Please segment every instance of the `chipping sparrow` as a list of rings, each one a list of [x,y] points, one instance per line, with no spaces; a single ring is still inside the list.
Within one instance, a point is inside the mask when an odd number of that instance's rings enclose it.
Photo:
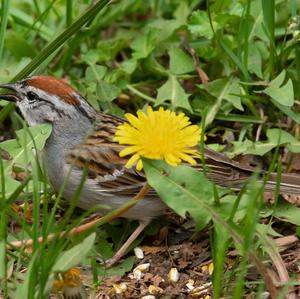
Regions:
[[[15,102],[23,116],[30,126],[43,123],[52,123],[53,127],[51,135],[47,141],[43,152],[43,156],[48,174],[49,180],[54,189],[58,191],[68,175],[67,181],[64,188],[63,195],[67,199],[72,197],[81,179],[86,162],[88,162],[88,175],[77,205],[85,210],[97,205],[107,206],[109,210],[115,209],[131,198],[139,191],[146,181],[143,173],[137,171],[133,168],[129,169],[124,167],[127,159],[121,158],[118,153],[125,147],[113,141],[114,134],[117,126],[123,123],[121,119],[107,114],[96,112],[85,100],[82,96],[63,80],[48,76],[41,75],[27,78],[19,82],[0,85],[0,87],[12,90],[10,94],[1,95],[1,98]],[[218,153],[205,148],[205,157],[208,177],[218,184],[239,189],[253,172],[254,168],[244,166]],[[165,213],[167,208],[163,202],[157,198],[153,189],[146,197],[121,216],[127,218],[140,220],[140,224],[132,238],[134,239],[152,219]],[[293,194],[300,194],[300,176],[283,174],[281,178],[281,192]],[[276,186],[276,174],[272,174],[269,181],[265,187],[265,191],[274,191]],[[116,261],[124,251],[116,257]],[[197,167],[201,169],[200,163]]]

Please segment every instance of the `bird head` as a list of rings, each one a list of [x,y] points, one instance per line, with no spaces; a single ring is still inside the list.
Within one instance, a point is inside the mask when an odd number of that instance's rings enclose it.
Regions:
[[[64,80],[49,76],[43,75],[40,75],[27,78],[14,83],[0,84],[1,88],[9,89],[12,92],[5,94],[1,94],[0,98],[9,101],[14,102],[20,110],[23,116],[30,126],[37,124],[62,122],[65,120],[72,120],[76,121],[77,118],[85,118],[90,121],[94,119],[95,112],[92,107],[88,104],[82,96],[67,83]]]

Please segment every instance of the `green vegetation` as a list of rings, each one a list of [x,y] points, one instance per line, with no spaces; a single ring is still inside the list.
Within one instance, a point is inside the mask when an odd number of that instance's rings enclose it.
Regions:
[[[280,173],[298,170],[292,167],[300,152],[299,130],[300,70],[300,18],[297,14],[300,7],[300,2],[295,0],[218,0],[212,1],[190,0],[119,0],[111,3],[107,0],[93,1],[50,1],[2,0],[0,8],[0,83],[14,81],[32,74],[46,74],[66,78],[88,101],[94,108],[122,117],[125,111],[134,112],[148,105],[158,106],[185,113],[205,130],[207,142],[213,149],[224,152],[230,157],[247,154],[258,155],[263,168]],[[134,228],[128,223],[121,236],[120,219],[108,225],[114,214],[109,215],[96,227],[78,235],[61,238],[61,232],[70,232],[95,210],[80,213],[74,208],[75,197],[70,206],[59,194],[54,196],[42,172],[43,166],[31,149],[41,150],[51,131],[51,126],[27,127],[12,105],[0,100],[0,123],[1,150],[0,169],[0,271],[1,293],[6,298],[46,298],[53,290],[52,286],[56,276],[79,264],[91,267],[92,281],[88,289],[95,295],[103,277],[123,274],[132,269],[135,259],[131,256],[108,271],[99,262],[100,258],[108,259],[114,252],[112,241],[117,247]],[[256,176],[239,192],[215,186],[202,174],[187,166],[172,168],[160,161],[144,160],[145,175],[165,202],[178,214],[184,217],[188,213],[195,221],[197,229],[210,231],[210,245],[214,266],[211,294],[216,298],[242,298],[244,294],[255,293],[258,299],[266,289],[273,298],[284,298],[289,288],[277,289],[265,264],[267,260],[274,273],[280,273],[277,282],[289,287],[297,283],[292,274],[288,273],[273,239],[285,231],[275,231],[273,223],[287,224],[295,235],[300,222],[300,209],[285,201],[276,191],[273,204],[265,203],[263,186],[256,184]],[[238,253],[235,264],[225,271],[224,267],[228,251],[234,248]],[[8,248],[12,241],[33,239],[31,247]],[[250,264],[255,266],[260,278],[250,282],[245,277]],[[52,234],[52,240],[47,242],[47,237]],[[162,168],[169,176],[162,175]],[[78,188],[79,195],[83,182]]]

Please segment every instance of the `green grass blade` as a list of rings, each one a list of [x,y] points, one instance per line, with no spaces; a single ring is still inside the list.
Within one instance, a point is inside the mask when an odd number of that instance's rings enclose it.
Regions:
[[[70,26],[72,24],[72,20],[73,16],[72,17],[73,11],[73,0],[67,0],[66,3],[66,22],[67,26]]]
[[[7,272],[6,253],[6,249],[7,227],[7,218],[6,209],[4,208],[5,209],[1,209],[0,214],[0,280],[1,280],[3,284],[1,288],[4,293],[5,297],[7,293]],[[3,202],[5,198],[5,187],[4,172],[4,168],[2,156],[2,151],[0,148],[0,167],[1,191],[2,191],[0,196],[1,202]]]
[[[263,13],[264,22],[265,28],[269,37],[269,48],[270,46],[269,53],[269,72],[272,78],[274,75],[275,59],[276,55],[275,40],[275,1],[273,0],[261,0],[261,2]]]
[[[224,287],[222,282],[224,278],[224,264],[226,263],[226,259],[227,255],[226,255],[228,248],[231,239],[228,230],[221,225],[215,222],[215,227],[213,234],[213,242],[211,242],[212,253],[214,265],[213,278],[213,290],[214,298],[220,298]]]
[[[3,52],[4,46],[5,36],[8,19],[9,9],[10,0],[2,0],[1,3],[1,14],[0,33],[0,61],[2,61]]]

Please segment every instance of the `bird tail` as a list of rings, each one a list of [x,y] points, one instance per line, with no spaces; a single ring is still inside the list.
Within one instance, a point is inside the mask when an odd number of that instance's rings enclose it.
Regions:
[[[200,170],[205,172],[209,179],[219,185],[232,188],[237,190],[241,189],[251,176],[253,174],[258,170],[251,166],[246,166],[236,161],[232,160],[221,154],[213,151],[208,148],[205,148],[205,167],[200,162],[197,168]],[[292,174],[280,174],[280,178],[278,173],[270,173],[268,180],[265,184],[265,191],[270,192],[275,192],[278,184],[277,182],[279,179],[280,194],[296,195],[300,195],[300,175]],[[258,182],[264,183],[264,177],[268,174],[264,171],[259,174]]]
[[[268,181],[266,182],[265,187],[265,191],[268,191],[273,192],[276,190],[278,183],[277,181],[279,180],[279,183],[280,193],[284,194],[295,195],[300,195],[300,177],[299,175],[289,174],[281,174],[278,178],[279,174],[275,173],[271,173]]]

